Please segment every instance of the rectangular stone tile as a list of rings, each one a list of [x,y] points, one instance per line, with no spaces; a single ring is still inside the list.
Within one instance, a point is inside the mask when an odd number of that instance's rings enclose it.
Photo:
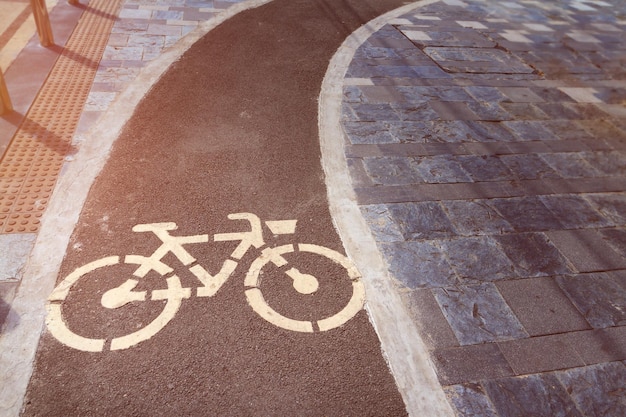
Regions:
[[[445,143],[457,143],[466,141],[471,132],[466,125],[459,121],[444,121],[434,120],[432,121],[398,122],[390,122],[390,132],[401,142]]]
[[[566,335],[550,335],[497,343],[499,347],[514,372],[518,375],[524,375],[570,368],[586,365],[575,350],[568,342]]]
[[[513,375],[513,373],[497,345],[492,343],[455,348],[439,349],[432,352],[432,359],[435,365],[440,382],[444,385],[452,385],[470,382],[474,382],[504,377]]]
[[[426,344],[430,349],[436,349],[454,347],[458,347],[459,344],[453,332],[445,318],[430,289],[420,289],[401,294],[412,318],[419,331],[422,338]]]
[[[569,395],[553,374],[541,374],[485,381],[483,384],[499,415],[509,417],[548,416],[555,417],[582,417]]]
[[[539,107],[533,104],[529,103],[510,103],[504,102],[499,105],[512,116],[508,119],[517,120],[524,120],[528,121],[543,120],[548,120],[549,118]]]
[[[435,110],[441,120],[453,121],[456,120],[480,120],[480,117],[470,110],[466,103],[447,101],[430,101],[429,105]]]
[[[595,169],[600,172],[607,175],[619,175],[623,176],[626,175],[626,153],[619,151],[615,151],[611,152],[585,152],[583,155],[584,159]]]
[[[623,287],[611,277],[603,273],[596,273],[571,276],[563,276],[557,277],[557,282],[573,303],[593,328],[602,328],[625,325],[626,323],[626,289]]]
[[[556,283],[552,277],[543,277],[539,278],[528,278],[520,280],[512,280],[498,281],[496,285],[501,294],[529,335],[534,336],[562,333],[590,329],[589,325]]]
[[[417,164],[412,157],[376,157],[374,158],[364,158],[363,161],[366,172],[375,184],[386,185],[401,185],[425,182],[417,169]]]
[[[494,208],[518,231],[542,231],[547,230],[562,229],[562,225],[558,218],[548,209],[538,197],[528,197],[501,199],[495,199],[487,203]]]
[[[398,226],[406,240],[412,240],[442,238],[456,235],[456,232],[439,203],[435,202],[420,202],[416,203],[392,204],[388,206],[389,211],[394,221]]]
[[[626,326],[599,329],[569,333],[566,335],[570,343],[576,350],[587,365],[600,363],[626,360]]]
[[[431,183],[467,183],[472,182],[472,180],[459,162],[457,157],[449,155],[439,155],[430,157],[423,157],[419,159],[416,168],[424,182]]]
[[[626,229],[613,228],[609,229],[604,229],[599,231],[603,239],[614,249],[621,255],[626,258]]]
[[[504,301],[494,285],[490,282],[474,285],[465,285],[454,287],[434,289],[433,293],[453,331],[461,345],[467,345],[528,337],[528,335]]]
[[[400,242],[380,243],[379,246],[389,267],[390,272],[405,286],[412,289],[423,288],[433,288],[458,284],[458,278],[440,249],[433,242],[427,241],[420,242]]]
[[[373,205],[364,205],[359,207],[360,211],[367,223],[371,231],[376,242],[400,242],[405,240],[400,230],[389,212],[387,205],[383,204],[375,204]]]
[[[622,192],[617,193],[603,194],[591,194],[587,196],[587,199],[608,219],[618,226],[626,225],[626,193]]]
[[[599,172],[592,167],[583,157],[580,153],[550,153],[548,154],[540,154],[541,158],[546,162],[560,175],[565,178],[590,177],[595,177],[599,175]]]
[[[365,170],[362,164],[363,160],[359,158],[347,158],[346,161],[352,182],[353,186],[362,187],[370,187],[375,185]]]
[[[515,155],[501,155],[499,158],[509,169],[515,177],[526,180],[546,178],[557,178],[559,177],[554,170],[550,167],[540,158],[535,154],[517,154]]]
[[[563,226],[568,229],[576,229],[598,227],[605,227],[613,225],[598,213],[586,200],[579,196],[571,194],[561,195],[544,196],[538,197],[558,219]]]
[[[399,117],[392,107],[388,104],[376,104],[354,103],[343,104],[352,111],[357,120],[369,122],[377,122],[392,120],[399,120]]]
[[[583,414],[589,416],[626,416],[626,401],[624,401],[624,387],[626,387],[626,368],[623,363],[614,362],[612,363],[602,364],[581,368],[573,369],[557,373],[558,378]]]
[[[450,264],[459,277],[466,283],[470,280],[481,281],[494,281],[502,279],[509,278],[515,274],[513,264],[501,250],[493,239],[487,236],[462,238],[441,241],[440,245]]]
[[[569,230],[553,231],[547,232],[547,235],[556,248],[565,256],[578,272],[588,272],[613,270],[626,268],[626,259],[612,249],[597,231],[589,229],[581,229],[579,230]]]
[[[500,122],[480,121],[466,121],[465,124],[472,130],[472,139],[481,142],[514,142],[517,140],[516,136],[501,123]]]
[[[516,233],[496,236],[493,237],[501,246],[504,252],[514,264],[518,276],[525,277],[551,276],[573,272],[567,263],[567,261],[559,252],[554,245],[551,244],[543,233]]]
[[[482,156],[470,155],[468,156],[460,156],[456,157],[463,168],[475,182],[484,181],[501,181],[512,180],[516,178],[515,176],[499,158],[498,156],[490,156],[484,155]]]
[[[456,411],[457,415],[462,416],[487,417],[498,417],[495,410],[484,389],[479,383],[467,383],[463,384],[455,385],[443,387],[449,401]]]
[[[424,121],[439,120],[440,118],[433,108],[431,108],[429,103],[407,103],[409,104],[392,103],[391,107],[392,107],[398,118],[390,120],[415,121]]]
[[[510,121],[503,121],[502,124],[508,129],[516,135],[518,140],[523,141],[550,141],[558,139],[557,137],[544,126],[543,121],[533,120],[512,120]]]
[[[442,202],[443,206],[447,213],[448,217],[459,234],[468,236],[500,234],[513,231],[511,225],[497,212],[491,207],[481,200],[475,201],[446,201]]]
[[[344,121],[342,124],[344,131],[352,144],[370,144],[393,143],[399,142],[389,131],[388,125],[383,122],[379,122],[375,121],[371,122],[355,121]]]

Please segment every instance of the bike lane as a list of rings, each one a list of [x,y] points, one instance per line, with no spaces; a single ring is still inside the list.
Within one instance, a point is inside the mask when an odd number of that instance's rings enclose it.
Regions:
[[[42,336],[23,414],[27,415],[403,415],[404,405],[380,351],[380,345],[364,310],[339,312],[358,301],[357,287],[341,262],[343,249],[329,215],[320,157],[317,124],[317,98],[329,60],[344,39],[360,25],[403,3],[399,1],[275,1],[259,8],[242,12],[207,34],[175,63],[144,99],[116,142],[105,168],[92,187],[69,246],[58,279],[77,278],[70,291],[56,290],[52,305],[63,305],[63,317],[74,332],[91,340],[105,340],[94,353],[62,345],[48,330]],[[301,323],[312,323],[313,332],[291,331],[267,309],[257,314],[248,303],[260,291],[273,309]],[[235,213],[253,213],[263,221],[298,220],[290,223],[264,223],[248,251],[238,251],[237,233],[251,230],[250,217]],[[138,332],[179,301],[181,305],[161,331],[149,331],[116,346],[114,338]],[[144,224],[156,224],[170,236],[194,236],[183,247],[171,246],[172,252],[151,256],[167,238],[160,238]],[[197,288],[204,269],[215,276],[222,269],[224,284],[201,297]],[[269,258],[289,263],[284,266],[254,262],[265,247],[283,247],[282,255]],[[326,332],[316,319],[339,315],[328,327],[347,322]],[[305,273],[319,277],[319,290],[306,283]],[[251,264],[262,270],[245,277]],[[294,290],[293,282],[305,282],[300,292]],[[174,269],[157,271],[162,263]],[[115,287],[129,291],[108,292]]]

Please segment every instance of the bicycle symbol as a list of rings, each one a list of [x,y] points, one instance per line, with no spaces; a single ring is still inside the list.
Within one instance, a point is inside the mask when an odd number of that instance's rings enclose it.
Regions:
[[[103,293],[100,302],[104,308],[114,310],[130,304],[154,300],[165,300],[163,310],[151,322],[134,332],[110,339],[110,350],[127,349],[154,336],[172,320],[182,304],[182,300],[192,298],[192,288],[184,288],[179,277],[173,273],[173,269],[161,260],[170,253],[176,256],[201,284],[196,290],[196,297],[213,297],[237,268],[238,262],[252,247],[259,249],[265,245],[261,221],[258,216],[251,213],[236,213],[228,215],[229,220],[244,220],[249,222],[251,231],[231,233],[220,233],[213,236],[214,242],[240,241],[228,260],[224,261],[219,272],[211,276],[182,245],[206,243],[210,240],[207,234],[188,236],[173,236],[169,233],[177,229],[176,223],[138,224],[131,229],[135,232],[153,232],[163,243],[149,256],[133,255],[104,257],[77,268],[58,284],[48,299],[46,324],[51,334],[63,344],[82,351],[97,352],[103,351],[107,342],[107,338],[91,338],[82,336],[71,330],[64,319],[63,306],[69,295],[79,281],[84,282],[94,271],[120,264],[138,265],[129,279]],[[296,251],[294,244],[263,248],[260,255],[252,262],[244,280],[245,292],[248,304],[262,318],[281,328],[298,332],[326,331],[341,326],[353,317],[363,308],[365,297],[364,288],[357,269],[347,257],[331,249],[317,245],[299,243],[297,251],[323,256],[346,270],[346,278],[350,281],[352,294],[346,305],[338,312],[327,317],[312,321],[289,318],[279,313],[267,303],[261,291],[261,279],[262,269],[271,263],[278,267],[289,266],[283,255]],[[292,267],[283,272],[292,280],[293,287],[299,294],[313,294],[319,289],[319,281],[314,275],[306,274]],[[142,279],[152,271],[165,278],[167,289],[135,290]],[[274,235],[295,234],[296,220],[276,221],[265,221],[266,225]]]

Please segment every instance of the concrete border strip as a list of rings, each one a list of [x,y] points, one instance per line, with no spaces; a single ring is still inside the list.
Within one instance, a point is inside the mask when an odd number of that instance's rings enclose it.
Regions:
[[[174,62],[178,60],[193,44],[213,29],[240,12],[262,6],[272,0],[248,0],[232,6],[201,24],[141,70],[138,76],[121,94],[96,124],[85,136],[98,139],[82,142],[74,160],[66,163],[55,187],[48,207],[42,219],[42,225],[33,249],[26,264],[21,282],[0,336],[0,417],[19,416],[24,398],[33,369],[33,364],[40,337],[44,329],[46,299],[52,291],[68,244],[91,186],[106,162],[113,144],[141,100]]]
[[[426,0],[401,7],[372,20],[349,36],[332,58],[324,79],[319,100],[319,130],[322,155],[331,214],[349,257],[354,261],[362,274],[366,290],[366,309],[381,341],[383,351],[398,385],[410,416],[439,416],[453,417],[454,413],[438,381],[427,350],[396,289],[370,231],[358,207],[343,150],[345,140],[340,122],[343,84],[346,72],[357,48],[391,19],[411,12],[420,7],[434,3],[440,0]]]

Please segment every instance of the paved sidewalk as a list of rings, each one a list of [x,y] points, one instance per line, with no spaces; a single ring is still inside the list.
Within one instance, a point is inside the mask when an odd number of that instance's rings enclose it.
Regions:
[[[393,20],[365,41],[355,54],[344,81],[343,126],[347,139],[345,150],[359,206],[429,348],[440,381],[459,415],[502,416],[620,416],[626,414],[626,326],[626,3],[622,1],[510,2],[443,0]]]

